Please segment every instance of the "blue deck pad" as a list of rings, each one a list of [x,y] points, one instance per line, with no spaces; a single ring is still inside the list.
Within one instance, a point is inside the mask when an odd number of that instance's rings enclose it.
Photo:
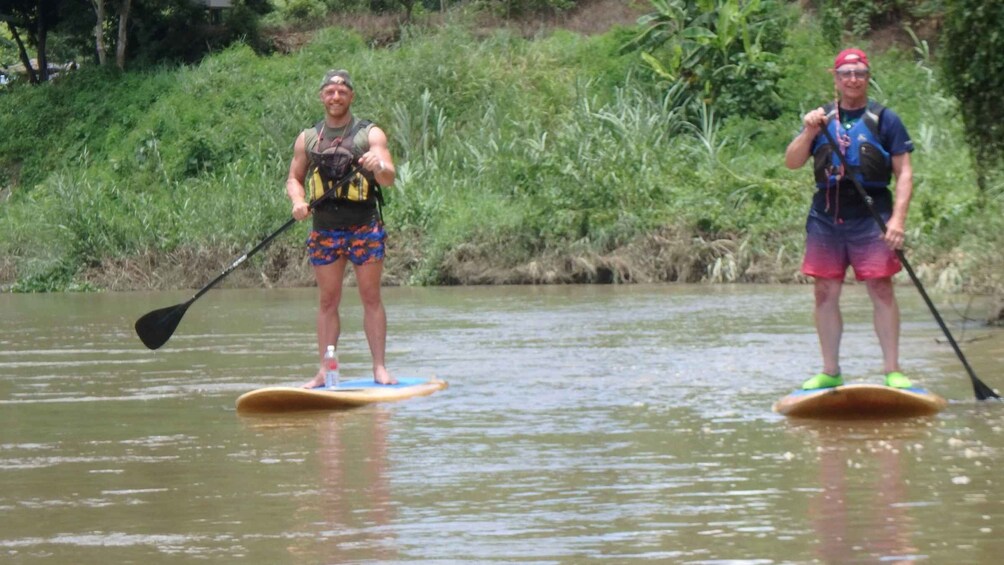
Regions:
[[[342,381],[335,387],[317,387],[311,390],[325,390],[338,391],[368,389],[379,388],[390,388],[395,389],[424,384],[430,381],[428,378],[414,377],[397,377],[398,384],[387,385],[376,383],[372,378],[356,379]]]
[[[798,396],[816,393],[829,390],[843,388],[841,387],[825,387],[827,388],[807,389],[809,390],[801,389],[796,389],[788,396]],[[928,390],[918,387],[902,388],[886,387],[896,390],[907,391],[919,394],[930,394]]]

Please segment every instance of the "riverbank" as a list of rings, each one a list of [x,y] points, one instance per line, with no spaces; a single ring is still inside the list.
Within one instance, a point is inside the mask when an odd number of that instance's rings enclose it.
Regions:
[[[728,240],[705,242],[700,246],[704,254],[694,255],[695,245],[680,234],[666,231],[649,235],[606,255],[557,253],[507,268],[493,263],[490,256],[474,246],[459,246],[443,265],[444,285],[639,284],[652,283],[780,283],[803,284],[811,281],[799,272],[801,257],[800,248],[771,258],[753,257],[743,253],[744,243]],[[80,279],[86,287],[114,291],[200,289],[247,250],[234,248],[213,250],[179,250],[169,253],[146,253],[123,259],[108,259],[84,272]],[[315,286],[314,277],[303,246],[289,242],[268,248],[231,273],[221,286],[232,288],[290,288]],[[422,246],[412,238],[417,234],[395,233],[389,235],[384,277],[384,286],[408,286],[416,275],[415,267],[422,264]],[[943,272],[936,264],[912,264],[923,279],[925,288],[938,293],[959,293],[958,279],[936,275]],[[990,300],[984,317],[989,324],[1004,323],[1004,303],[999,296]],[[895,278],[900,286],[913,286],[904,272]],[[350,268],[347,284],[354,285]]]
[[[768,265],[763,258],[744,255],[742,242],[726,239],[697,243],[679,233],[665,230],[647,235],[604,254],[593,252],[555,251],[515,264],[499,264],[494,251],[474,244],[462,244],[444,257],[439,269],[442,285],[609,284],[676,282],[687,283],[799,283],[807,280],[797,272],[801,258],[796,249],[790,254],[772,258]],[[107,259],[85,270],[79,278],[89,287],[118,291],[145,290],[164,290],[201,287],[248,249],[233,248],[209,249],[180,249],[167,253],[148,252],[121,259]],[[303,246],[291,241],[271,246],[227,276],[226,286],[236,288],[281,288],[314,286],[314,277]],[[422,247],[415,234],[397,233],[391,227],[383,283],[388,286],[411,286],[424,260]]]

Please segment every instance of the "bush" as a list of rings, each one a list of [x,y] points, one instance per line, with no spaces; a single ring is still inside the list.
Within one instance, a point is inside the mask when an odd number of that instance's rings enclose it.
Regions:
[[[656,11],[642,18],[643,32],[625,46],[625,50],[641,49],[643,58],[657,76],[671,85],[677,85],[685,95],[680,100],[697,100],[708,104],[723,116],[740,114],[772,119],[780,115],[781,101],[777,91],[777,83],[780,77],[779,56],[785,45],[785,29],[792,13],[784,3],[771,0],[744,2],[737,0],[715,0],[704,2],[689,0],[652,0]]]
[[[959,101],[970,144],[981,172],[981,184],[986,188],[985,176],[989,168],[1001,165],[1004,160],[1004,107],[1001,103],[1001,94],[1004,90],[1004,26],[1004,3],[975,0],[958,0],[950,3],[944,20],[942,67],[946,81]]]
[[[287,19],[294,21],[303,21],[320,20],[327,14],[327,8],[324,3],[319,0],[290,0],[287,4],[284,10],[284,14]]]

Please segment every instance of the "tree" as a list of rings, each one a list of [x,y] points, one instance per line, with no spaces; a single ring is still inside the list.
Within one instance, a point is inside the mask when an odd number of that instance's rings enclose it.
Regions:
[[[5,22],[18,48],[20,60],[25,67],[30,83],[35,84],[48,80],[48,62],[46,48],[49,30],[58,23],[60,7],[64,0],[7,0],[7,7],[0,11],[0,20]],[[28,55],[26,43],[36,48],[36,58],[37,68],[34,68]],[[21,36],[20,29],[25,33],[25,40]]]
[[[1004,164],[1004,107],[1001,103],[1001,94],[1004,90],[1004,3],[979,0],[956,0],[948,3],[944,21],[941,63],[947,83],[959,101],[970,146],[975,158],[979,182],[982,189],[986,189],[986,175],[990,169]]]
[[[106,16],[105,5],[105,0],[90,0],[94,9],[96,17],[94,29],[96,54],[97,54],[99,65],[104,66],[106,63],[106,48],[104,40],[104,24]]]
[[[127,26],[132,3],[132,0],[120,0],[119,6],[118,35],[116,46],[116,64],[120,70],[125,68],[125,58],[128,35],[127,32],[128,30]]]
[[[398,0],[404,6],[406,14],[406,20],[410,22],[412,20],[412,16],[413,10],[416,0]]]
[[[115,62],[118,69],[124,69],[128,42],[128,28],[129,18],[132,6],[132,0],[119,0],[117,6],[118,23],[117,27],[116,52]],[[107,48],[105,43],[104,30],[108,16],[106,8],[106,0],[90,0],[95,14],[95,24],[94,28],[95,46],[99,65],[105,65],[107,61]]]

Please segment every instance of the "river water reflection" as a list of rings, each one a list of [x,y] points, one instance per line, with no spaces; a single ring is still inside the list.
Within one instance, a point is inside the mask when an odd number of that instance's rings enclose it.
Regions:
[[[390,369],[398,375],[440,376],[451,388],[429,397],[335,413],[245,417],[233,410],[235,397],[259,386],[302,383],[313,371],[314,290],[214,290],[191,307],[171,341],[154,353],[143,348],[131,327],[141,313],[188,299],[187,293],[0,295],[0,563],[394,563],[653,561],[676,563],[876,562],[997,563],[1004,552],[1004,486],[999,469],[1004,458],[1004,405],[975,402],[967,377],[915,292],[900,289],[904,314],[903,359],[909,375],[953,402],[937,417],[881,422],[837,423],[787,420],[770,412],[770,405],[819,366],[808,286],[572,286],[387,289]],[[878,383],[879,356],[862,287],[845,292],[844,374]],[[1003,387],[1004,332],[969,329],[963,347],[977,374],[993,388]],[[350,293],[343,308],[342,373],[362,377],[369,365],[358,302]]]

